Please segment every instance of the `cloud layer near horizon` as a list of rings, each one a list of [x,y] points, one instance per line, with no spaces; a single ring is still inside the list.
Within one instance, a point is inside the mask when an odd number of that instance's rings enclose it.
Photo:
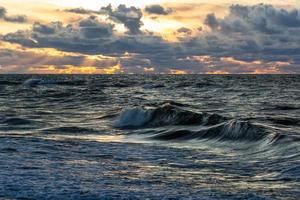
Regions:
[[[96,11],[79,8],[64,9],[60,12],[70,12],[79,17],[67,23],[62,21],[46,23],[42,22],[36,22],[32,24],[32,28],[2,35],[0,39],[2,46],[0,50],[0,73],[44,73],[63,73],[67,72],[98,73],[223,73],[300,73],[300,11],[296,9],[279,8],[274,6],[261,4],[250,6],[232,5],[228,8],[226,15],[222,16],[215,12],[208,13],[202,22],[199,18],[193,26],[182,23],[171,33],[172,40],[165,38],[164,34],[154,29],[148,30],[143,27],[144,23],[150,22],[158,24],[167,22],[180,10],[180,6],[176,8],[156,4],[147,6],[143,9],[131,6],[121,5],[117,7],[108,6],[100,8]],[[0,10],[0,18],[7,15]],[[51,51],[57,53],[51,55]]]

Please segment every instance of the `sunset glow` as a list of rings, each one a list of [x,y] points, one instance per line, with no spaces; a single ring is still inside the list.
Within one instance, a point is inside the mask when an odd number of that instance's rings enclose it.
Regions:
[[[299,13],[300,2],[292,0],[287,1],[273,0],[265,4],[259,4],[255,1],[230,1],[218,0],[211,2],[204,1],[156,0],[151,2],[146,0],[136,2],[124,0],[120,1],[105,0],[100,2],[95,0],[80,1],[68,0],[64,1],[52,0],[41,1],[29,0],[25,4],[18,0],[2,0],[0,6],[0,56],[0,73],[127,73],[222,73],[299,73],[299,54],[297,53],[300,42],[297,36],[300,32],[300,16],[293,13]],[[118,68],[113,68],[119,63]]]

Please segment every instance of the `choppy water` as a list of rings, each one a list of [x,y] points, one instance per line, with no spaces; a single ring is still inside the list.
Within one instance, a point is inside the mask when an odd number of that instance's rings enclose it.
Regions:
[[[158,75],[83,76],[79,75],[60,76],[48,75],[0,75],[0,198],[65,199],[245,199],[297,199],[300,195],[300,75],[235,75],[217,76],[195,75],[178,76]]]

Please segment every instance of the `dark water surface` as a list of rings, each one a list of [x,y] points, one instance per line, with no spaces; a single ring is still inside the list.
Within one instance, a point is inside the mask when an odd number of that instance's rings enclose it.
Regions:
[[[17,199],[176,199],[298,199],[300,195],[300,75],[228,75],[224,76],[192,75],[173,76],[169,75],[116,75],[112,76],[96,75],[0,75],[0,198]]]

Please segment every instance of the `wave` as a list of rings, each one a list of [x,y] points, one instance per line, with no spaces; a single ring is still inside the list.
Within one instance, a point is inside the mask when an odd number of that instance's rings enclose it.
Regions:
[[[63,127],[59,127],[53,128],[45,129],[41,132],[43,132],[47,134],[53,134],[68,133],[75,134],[92,133],[97,133],[99,132],[93,129],[79,127],[73,126],[61,126]]]
[[[53,80],[36,79],[29,79],[27,80],[23,83],[24,86],[31,87],[35,87],[39,85],[47,85],[54,84],[57,82]]]
[[[288,111],[299,110],[300,108],[300,106],[296,104],[292,104],[280,103],[276,104],[272,103],[264,103],[262,107],[263,107],[262,110],[268,110],[275,111],[273,110],[284,111]]]
[[[288,142],[299,141],[299,138],[293,137],[292,136],[279,133],[274,129],[270,127],[261,124],[255,123],[250,120],[230,119],[214,113],[199,112],[194,112],[183,109],[178,106],[167,103],[156,107],[136,107],[123,110],[114,122],[113,126],[122,129],[142,129],[147,128],[148,138],[160,140],[194,140],[209,139],[221,141],[253,141],[251,142],[260,141],[264,141],[270,144],[276,144]],[[148,128],[153,128],[153,130],[149,132]],[[142,130],[141,133],[146,134]]]
[[[165,85],[157,83],[148,83],[146,84],[145,84],[141,87],[144,89],[148,89],[161,88],[165,87]]]
[[[150,102],[143,105],[148,106],[157,107],[168,104],[171,105],[179,107],[191,107],[191,105],[184,103],[177,102],[170,100],[164,100],[166,101],[158,102]]]
[[[195,84],[195,87],[199,88],[204,87],[215,86],[215,83],[210,82],[206,81],[201,81],[203,82],[199,82]]]
[[[290,168],[289,168],[285,170],[283,170],[279,176],[280,179],[287,180],[300,180],[300,166],[295,166]]]
[[[273,118],[268,118],[268,120],[276,124],[280,125],[291,126],[289,125],[295,126],[300,125],[300,119],[291,117],[271,117]]]
[[[122,128],[137,127],[141,127],[148,123],[152,117],[152,114],[153,110],[147,110],[140,108],[130,108],[132,109],[128,109],[124,110],[115,122],[113,127]]]
[[[2,117],[4,118],[0,119],[0,130],[3,131],[22,130],[30,130],[42,128],[45,124],[44,122],[34,120],[21,117]]]
[[[2,123],[9,125],[17,126],[18,125],[30,125],[35,123],[34,121],[22,118],[14,117],[10,118],[8,118],[2,121]]]
[[[16,81],[11,81],[1,80],[0,83],[0,85],[17,85],[20,84]]]
[[[66,81],[61,81],[49,79],[27,79],[23,84],[23,86],[30,87],[35,87],[43,85],[57,85],[74,86],[79,86],[87,83],[86,82],[85,80],[80,80]]]
[[[173,125],[191,125],[195,124],[208,125],[212,125],[217,124],[224,121],[226,118],[216,114],[198,113],[182,109],[177,106],[168,103],[161,106],[154,108],[149,108],[137,107],[124,110],[117,119],[114,124],[114,127],[121,128],[147,127],[157,127]]]
[[[212,139],[220,141],[229,141],[227,140],[236,141],[258,141],[268,137],[270,134],[265,128],[259,125],[253,124],[247,121],[231,120],[230,121],[221,123],[217,125],[205,127],[201,127],[200,130],[188,130],[184,129],[172,131],[166,131],[158,133],[151,137],[151,138],[163,140],[177,140]]]
[[[72,86],[80,86],[86,84],[86,81],[84,80],[74,80],[72,81],[58,81],[55,83],[59,85]]]
[[[288,110],[286,111],[291,110],[296,110],[300,109],[300,107],[299,106],[291,105],[278,105],[274,106],[274,109],[277,110]]]

